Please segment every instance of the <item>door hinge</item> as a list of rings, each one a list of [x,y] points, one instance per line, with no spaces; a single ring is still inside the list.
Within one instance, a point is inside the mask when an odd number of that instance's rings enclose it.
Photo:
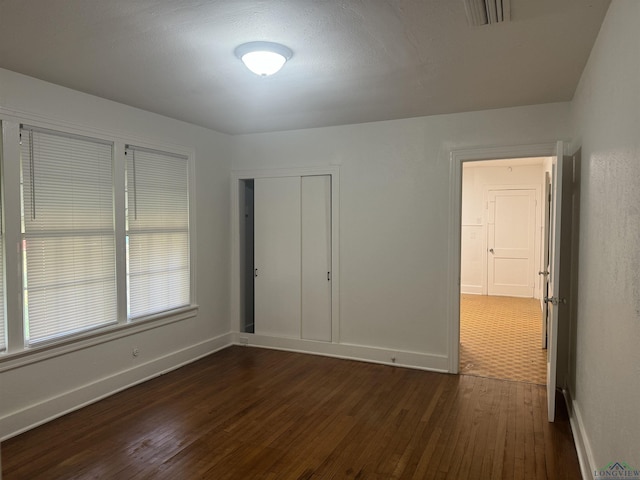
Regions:
[[[544,297],[544,301],[547,303],[550,303],[556,306],[560,304],[566,304],[567,302],[568,301],[564,298],[554,297]]]

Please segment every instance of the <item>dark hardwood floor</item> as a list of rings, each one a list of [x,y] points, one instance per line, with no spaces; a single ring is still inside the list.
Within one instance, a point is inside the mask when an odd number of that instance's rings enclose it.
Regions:
[[[307,479],[580,479],[578,462],[565,410],[561,401],[558,422],[547,424],[544,386],[466,376],[449,375],[249,347],[231,347],[180,369],[120,393],[2,443],[3,480],[32,479]]]

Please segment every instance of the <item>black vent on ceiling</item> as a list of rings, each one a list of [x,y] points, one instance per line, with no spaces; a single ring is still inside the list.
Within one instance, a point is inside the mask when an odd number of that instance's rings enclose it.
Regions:
[[[510,19],[510,0],[463,0],[468,21],[470,25],[475,26],[487,25],[509,21]]]

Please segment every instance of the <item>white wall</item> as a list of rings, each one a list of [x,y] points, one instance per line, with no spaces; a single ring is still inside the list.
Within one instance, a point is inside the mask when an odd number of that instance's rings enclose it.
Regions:
[[[448,357],[448,291],[449,157],[451,150],[479,146],[544,143],[567,137],[568,103],[553,104],[336,127],[250,135],[236,137],[233,168],[238,170],[281,167],[340,166],[340,343],[382,348],[397,352],[395,356],[398,363],[408,363],[404,352]]]
[[[487,219],[486,192],[489,187],[498,186],[535,186],[541,190],[542,164],[530,165],[521,165],[522,159],[501,160],[501,165],[495,165],[493,161],[489,166],[483,162],[468,162],[463,165],[461,245],[461,293],[487,294],[487,267],[486,263]],[[531,276],[535,283],[534,296],[539,299],[540,293],[540,280],[537,274],[540,264],[541,224],[541,200],[539,194],[537,200],[535,239],[535,256]]]
[[[0,362],[0,439],[65,411],[209,352],[219,346],[228,344],[229,320],[229,188],[231,137],[205,129],[60,87],[0,69],[0,113],[6,118],[12,114],[74,127],[91,129],[138,138],[153,144],[182,146],[195,152],[196,186],[196,300],[200,307],[196,317],[37,362],[7,369],[7,364],[18,365],[29,358],[25,357],[15,362]],[[135,344],[140,350],[140,355],[133,359],[131,351]]]
[[[640,288],[640,31],[640,3],[635,0],[613,0],[572,102],[571,115],[576,148],[582,146],[578,321],[574,332],[576,349],[572,362],[571,390],[592,470],[603,467],[613,460],[623,461],[640,469]]]

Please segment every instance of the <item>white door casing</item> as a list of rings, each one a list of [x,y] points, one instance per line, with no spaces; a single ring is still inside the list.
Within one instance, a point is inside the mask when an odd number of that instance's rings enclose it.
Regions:
[[[488,250],[487,259],[488,295],[498,295],[524,297],[534,297],[535,279],[534,275],[536,207],[536,189],[493,189],[488,191],[487,240]]]
[[[340,343],[340,269],[339,254],[340,244],[339,240],[340,222],[340,167],[336,165],[331,166],[295,168],[277,168],[235,171],[231,172],[231,239],[232,243],[231,262],[231,299],[230,314],[234,331],[239,333],[238,342],[242,344],[258,344],[268,346],[283,345],[272,334],[260,334],[260,328],[253,334],[245,332],[243,328],[243,322],[240,291],[242,284],[240,277],[243,273],[241,267],[242,263],[240,259],[242,243],[240,239],[241,229],[239,223],[245,217],[240,208],[241,204],[241,191],[242,181],[256,181],[264,179],[288,177],[298,178],[308,176],[326,175],[331,178],[330,200],[331,212],[331,279],[330,283],[331,295],[331,343],[336,344]],[[294,346],[295,337],[286,337],[286,343]],[[306,341],[300,337],[300,330],[297,339],[302,342]],[[303,342],[297,348],[306,348]],[[256,199],[256,208],[260,208],[257,204],[260,201]],[[298,326],[301,321],[299,311]],[[313,348],[320,348],[316,344]],[[265,272],[259,272],[259,276]]]
[[[448,355],[448,371],[455,374],[459,372],[460,332],[460,275],[461,251],[462,178],[463,162],[484,161],[488,159],[508,159],[530,157],[549,157],[556,155],[558,147],[557,142],[533,144],[481,147],[452,150],[450,154],[449,224],[448,277],[448,304],[449,332]]]

